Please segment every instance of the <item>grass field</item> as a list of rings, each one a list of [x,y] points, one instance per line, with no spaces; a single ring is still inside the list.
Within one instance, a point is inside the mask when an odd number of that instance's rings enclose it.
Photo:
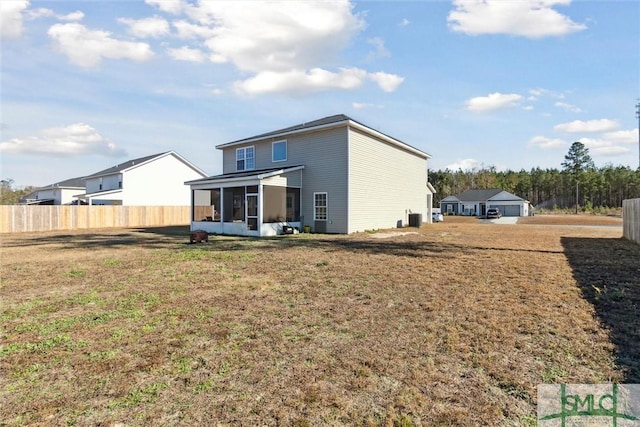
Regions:
[[[0,364],[0,425],[163,426],[212,425],[358,425],[421,426],[535,425],[536,386],[541,383],[640,382],[640,246],[621,238],[621,227],[478,224],[475,220],[445,218],[445,222],[406,230],[410,234],[368,233],[347,236],[297,235],[268,239],[213,237],[205,244],[189,244],[187,227],[2,235],[2,258]]]

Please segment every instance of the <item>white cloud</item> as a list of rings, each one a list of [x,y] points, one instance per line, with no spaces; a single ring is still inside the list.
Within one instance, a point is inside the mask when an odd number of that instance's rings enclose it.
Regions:
[[[53,10],[46,8],[38,8],[34,9],[30,9],[26,11],[27,18],[31,20],[33,20],[45,17],[52,17],[56,16],[55,12]]]
[[[466,103],[467,110],[472,111],[487,111],[491,110],[516,107],[518,103],[523,97],[517,94],[502,94],[496,92],[484,97],[477,97],[469,99]]]
[[[305,2],[289,1],[269,2],[259,1],[203,2],[189,11],[190,16],[202,24],[215,26],[215,35],[206,41],[206,45],[219,60],[224,59],[232,63],[241,70],[258,73],[266,71],[278,72],[313,68],[323,64],[333,63],[339,53],[348,43],[353,35],[365,27],[360,17],[353,14],[351,4],[346,0],[327,2]]]
[[[152,16],[154,17],[145,18],[137,20],[129,18],[118,18],[118,22],[122,23],[129,26],[129,32],[136,37],[145,38],[151,37],[152,38],[159,38],[168,35],[170,31],[169,23],[163,18],[158,16]]]
[[[92,127],[83,123],[77,123],[68,126],[45,129],[39,132],[40,135],[21,138],[14,138],[10,140],[0,142],[0,151],[13,154],[27,154],[67,156],[96,154],[107,156],[119,156],[126,155],[125,151],[119,148],[101,135]]]
[[[407,18],[404,18],[400,23],[399,25],[402,26],[407,26],[411,23],[410,22]]]
[[[179,14],[185,7],[184,3],[180,0],[145,0],[145,3],[156,7],[162,11],[173,14]]]
[[[187,46],[183,46],[179,48],[171,48],[167,50],[170,56],[174,59],[184,61],[201,63],[206,59],[206,55],[201,51],[197,49],[190,48]]]
[[[352,102],[352,107],[357,110],[368,108],[375,108],[379,109],[384,108],[383,105],[368,103]]]
[[[371,80],[379,86],[384,92],[394,92],[405,78],[395,75],[381,72],[373,73],[357,68],[340,68],[338,73],[321,68],[312,68],[310,71],[299,69],[284,71],[266,71],[258,73],[254,76],[245,80],[234,82],[234,89],[239,93],[246,95],[260,95],[272,93],[280,93],[295,95],[331,90],[351,90],[362,86],[366,80]]]
[[[550,149],[561,148],[565,147],[569,145],[566,141],[556,138],[555,139],[542,136],[535,136],[529,141],[528,145],[531,146],[543,149]]]
[[[251,95],[258,95],[272,93],[276,93],[299,94],[316,92],[333,89],[353,89],[362,85],[367,76],[366,71],[357,68],[341,69],[339,73],[336,73],[319,68],[314,68],[309,71],[299,70],[283,71],[285,72],[268,71],[260,72],[253,77],[243,81],[234,82],[234,87],[239,93]]]
[[[556,131],[568,133],[602,132],[611,131],[617,128],[618,124],[616,121],[608,119],[599,119],[586,121],[576,120],[571,122],[559,124],[554,127],[555,132]]]
[[[199,25],[188,22],[184,20],[173,21],[172,24],[177,32],[176,36],[181,39],[196,39],[201,38],[203,39],[213,37],[215,34],[215,30],[206,26]]]
[[[0,37],[3,39],[14,39],[20,37],[23,31],[23,17],[22,12],[28,7],[29,3],[27,0],[12,0],[10,1],[4,1],[0,3]]]
[[[469,159],[465,159],[459,160],[452,164],[448,165],[444,168],[453,171],[459,171],[457,170],[469,171],[476,170],[480,168],[480,162],[475,159],[467,158]]]
[[[98,30],[91,30],[78,23],[52,25],[48,32],[49,36],[55,41],[57,50],[68,57],[73,64],[83,67],[94,67],[99,65],[103,58],[116,59],[129,59],[140,62],[148,60],[154,55],[148,44],[144,43],[124,41],[112,38],[109,32]]]
[[[582,109],[574,105],[563,102],[557,102],[553,105],[566,111],[576,113],[581,113]]]
[[[387,92],[391,92],[395,91],[400,84],[404,81],[404,77],[392,74],[381,72],[377,72],[375,73],[370,73],[369,78],[375,82],[383,91]]]
[[[609,140],[604,139],[592,138],[582,138],[578,141],[583,143],[589,150],[590,154],[594,155],[607,156],[614,156],[627,153],[631,151],[628,147],[617,145],[613,142]]]
[[[367,60],[371,60],[389,57],[391,56],[390,52],[386,48],[383,39],[379,37],[375,37],[367,39],[367,43],[371,44],[374,48],[374,50],[370,52],[367,56]]]
[[[63,21],[79,21],[83,19],[85,15],[82,11],[77,11],[64,15],[59,15],[58,18]]]
[[[615,143],[627,144],[631,144],[638,143],[639,133],[638,128],[631,130],[623,130],[612,132],[603,133],[602,137],[607,140],[611,141]]]
[[[84,13],[80,11],[76,11],[65,15],[60,15],[56,14],[53,10],[45,8],[39,8],[35,9],[30,9],[26,12],[29,19],[33,20],[41,18],[54,17],[62,21],[81,21],[84,17]]]
[[[447,19],[449,27],[454,31],[461,32],[471,35],[488,34],[507,34],[532,38],[538,38],[550,36],[561,36],[586,29],[586,25],[576,23],[552,8],[557,5],[569,5],[571,0],[454,0],[455,10],[450,12]]]

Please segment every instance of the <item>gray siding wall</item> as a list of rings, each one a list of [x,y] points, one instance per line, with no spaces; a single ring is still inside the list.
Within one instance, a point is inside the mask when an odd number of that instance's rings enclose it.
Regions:
[[[280,162],[272,162],[272,142],[282,140],[282,138],[271,138],[257,142],[239,146],[230,147],[223,150],[223,173],[236,172],[235,156],[237,148],[251,145],[255,147],[255,170],[300,165],[305,165],[302,175],[302,208],[301,212],[303,225],[309,225],[313,228],[313,192],[326,192],[328,196],[328,218],[326,231],[330,233],[349,233],[347,217],[348,207],[347,192],[348,154],[347,127],[342,127],[318,131],[287,138],[287,160]]]
[[[423,222],[427,222],[427,159],[417,155],[400,149],[382,141],[376,140],[351,128],[350,133],[349,155],[350,159],[349,170],[349,233],[370,229],[389,228],[396,227],[399,221],[404,225],[408,225],[408,213],[421,213]]]

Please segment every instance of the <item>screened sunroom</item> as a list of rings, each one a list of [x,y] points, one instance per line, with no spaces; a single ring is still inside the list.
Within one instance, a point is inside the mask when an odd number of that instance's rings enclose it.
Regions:
[[[303,165],[287,168],[225,174],[184,183],[191,186],[192,199],[191,208],[191,230],[203,230],[209,233],[254,236],[272,236],[281,234],[288,229],[300,229],[302,224],[301,211],[301,194]]]

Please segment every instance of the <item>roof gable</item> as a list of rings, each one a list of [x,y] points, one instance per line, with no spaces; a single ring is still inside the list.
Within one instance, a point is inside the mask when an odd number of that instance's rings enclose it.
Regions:
[[[391,143],[396,146],[419,155],[426,158],[430,158],[430,155],[415,148],[410,145],[390,136],[369,127],[343,114],[338,114],[320,119],[261,134],[246,138],[222,144],[215,146],[219,149],[255,142],[270,138],[283,138],[305,132],[327,128],[343,126],[358,129],[374,137]]]
[[[174,157],[196,171],[205,178],[207,174],[174,151],[168,151],[161,153],[130,160],[87,176],[85,179],[89,179],[124,172],[133,168],[171,154]]]
[[[493,196],[489,199],[487,200],[494,201],[523,201],[525,200],[513,194],[506,191],[501,191],[501,192]]]
[[[525,200],[513,194],[501,189],[471,189],[459,194],[455,196],[449,196],[441,201],[453,202],[455,201],[466,202],[502,201],[525,201]]]
[[[121,172],[134,166],[139,164],[144,163],[156,158],[164,155],[169,152],[164,152],[162,153],[156,154],[142,157],[130,160],[100,171],[87,176],[87,179],[100,176],[109,175]]]
[[[489,200],[490,198],[503,191],[504,190],[498,189],[472,189],[459,194],[456,196],[459,200],[464,202],[467,201],[482,201]]]

